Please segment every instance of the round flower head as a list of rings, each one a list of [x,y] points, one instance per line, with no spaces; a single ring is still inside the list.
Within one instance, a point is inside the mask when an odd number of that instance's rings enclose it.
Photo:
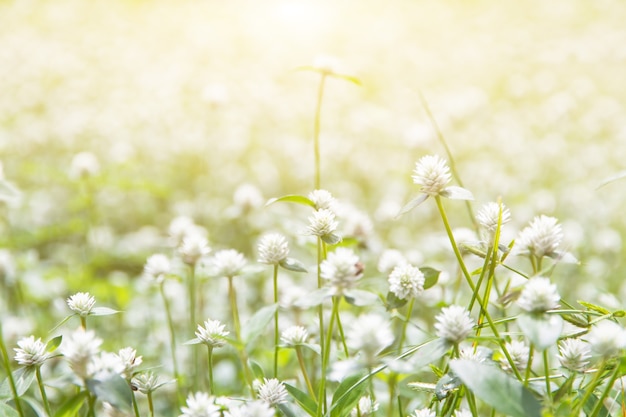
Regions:
[[[420,269],[409,264],[405,264],[394,268],[388,278],[390,292],[394,294],[397,298],[402,300],[415,297],[424,290],[424,286],[425,278]]]
[[[436,316],[436,320],[435,327],[437,336],[453,343],[458,343],[465,339],[471,332],[475,323],[471,318],[468,310],[463,307],[456,305],[452,305],[442,309],[441,313]]]
[[[69,362],[71,367],[75,374],[82,378],[88,377],[87,366],[90,360],[99,352],[99,348],[102,343],[101,339],[97,338],[93,331],[86,331],[80,328],[62,340],[61,352]]]
[[[428,408],[423,408],[421,409],[417,409],[409,416],[412,417],[436,417],[436,413]]]
[[[515,340],[514,341],[505,343],[505,346],[511,358],[514,365],[519,372],[523,372],[526,368],[528,364],[528,360],[530,348],[524,342]],[[511,365],[504,356],[500,361],[502,369],[507,370],[512,370]]]
[[[286,402],[288,394],[286,388],[282,382],[275,378],[270,379],[264,378],[264,382],[257,387],[258,396],[260,400],[265,402],[271,406]]]
[[[87,316],[92,310],[96,302],[94,297],[87,293],[80,292],[71,296],[66,300],[69,308],[83,317]]]
[[[45,362],[50,356],[46,350],[46,344],[42,342],[40,338],[35,340],[34,335],[21,339],[17,342],[18,348],[14,348],[15,353],[16,351],[15,359],[18,364],[24,366],[39,366]]]
[[[591,357],[591,348],[589,344],[579,339],[564,339],[559,345],[559,350],[560,354],[557,357],[561,364],[561,366],[571,371],[578,372],[584,371],[589,365]]]
[[[320,266],[322,279],[323,278],[329,281],[336,294],[342,294],[344,290],[352,288],[361,276],[362,272],[358,256],[350,249],[341,247],[328,254],[327,259],[323,261]]]
[[[122,364],[123,364],[124,368],[120,375],[127,379],[131,379],[137,367],[139,367],[142,363],[142,356],[136,356],[136,350],[131,347],[126,347],[119,350],[118,355]]]
[[[351,410],[351,417],[363,417],[370,416],[374,415],[377,410],[378,410],[379,406],[378,402],[374,400],[369,396],[364,396],[359,399],[357,407]]]
[[[335,214],[331,211],[327,209],[322,209],[315,211],[311,217],[309,217],[309,226],[307,227],[306,234],[317,236],[324,236],[329,235],[336,231],[338,223],[335,219]]]
[[[258,262],[272,265],[276,265],[287,258],[289,252],[289,248],[287,240],[283,235],[276,233],[264,235],[259,242],[258,247],[259,257]]]
[[[608,358],[614,356],[626,347],[626,332],[622,326],[614,322],[605,320],[599,323],[592,328],[587,337],[593,353],[604,358]]]
[[[159,381],[158,376],[151,372],[147,372],[136,376],[132,380],[132,386],[142,393],[145,394],[151,393],[155,390],[162,385]]]
[[[498,225],[498,221],[500,217],[500,205],[495,202],[490,202],[481,207],[477,214],[476,218],[478,222],[487,232],[492,233],[496,231]],[[511,219],[511,215],[509,209],[502,203],[501,225],[508,223]]]
[[[421,192],[425,193],[431,196],[435,196],[440,194],[444,190],[446,185],[450,182],[451,178],[450,170],[445,160],[436,155],[428,155],[421,158],[416,164],[412,178],[415,184],[421,185]]]
[[[123,372],[125,367],[121,359],[117,354],[109,352],[101,352],[97,355],[92,357],[87,366],[87,374],[90,378],[102,380],[109,378],[114,375],[121,375]]]
[[[194,265],[203,257],[209,254],[211,250],[205,237],[199,234],[191,234],[183,239],[181,244],[178,250],[184,262],[190,265]]]
[[[309,201],[310,200],[315,204],[315,210],[326,209],[334,212],[335,207],[337,203],[335,199],[331,194],[331,193],[326,190],[315,190],[308,194]]]
[[[251,401],[244,404],[237,406],[233,406],[229,407],[229,411],[225,413],[225,417],[275,417],[275,410],[269,406],[266,402],[262,401]]]
[[[204,323],[204,327],[198,324],[198,330],[194,333],[198,338],[203,343],[211,347],[220,347],[226,343],[225,338],[230,333],[224,329],[226,327],[217,320],[208,319]]]
[[[171,272],[171,264],[169,259],[166,255],[160,254],[154,254],[148,258],[144,267],[144,274],[147,278],[152,280],[158,283],[162,282],[167,275]]]
[[[551,283],[549,279],[544,277],[535,277],[528,280],[525,285],[516,303],[525,311],[531,313],[541,313],[559,307],[560,295],[558,294],[556,285]]]
[[[192,218],[185,216],[180,216],[173,219],[168,226],[168,231],[170,242],[174,247],[180,247],[180,246],[185,238],[192,235],[197,235],[204,236],[206,232],[204,229],[194,223]]]
[[[543,215],[534,218],[529,225],[521,231],[517,240],[517,244],[522,254],[530,254],[539,258],[546,256],[550,256],[555,254],[561,242],[563,235],[561,227],[556,218]]]
[[[215,405],[213,399],[207,393],[200,392],[188,395],[186,402],[186,406],[181,407],[182,414],[178,417],[220,417],[219,407]]]
[[[308,336],[308,332],[304,327],[300,326],[292,326],[282,332],[281,339],[286,345],[291,346],[295,346],[303,344],[307,342]]]
[[[96,175],[100,170],[100,166],[99,162],[97,158],[93,153],[89,152],[80,152],[75,155],[72,159],[70,165],[70,177],[77,179],[84,178]]]
[[[246,265],[246,261],[244,255],[233,249],[229,249],[225,250],[222,250],[215,253],[212,262],[217,276],[232,278],[241,274],[243,269]]]

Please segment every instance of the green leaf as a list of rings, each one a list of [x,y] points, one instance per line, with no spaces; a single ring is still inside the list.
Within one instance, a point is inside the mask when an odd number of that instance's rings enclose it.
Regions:
[[[286,196],[275,198],[270,199],[264,206],[268,206],[274,203],[279,202],[290,202],[304,205],[309,206],[315,208],[315,203],[306,197],[299,195],[286,195]]]
[[[304,309],[317,306],[323,303],[324,301],[332,296],[332,291],[329,287],[325,287],[314,291],[297,300],[295,304],[298,307]]]
[[[242,329],[242,339],[247,347],[251,346],[258,336],[263,332],[274,316],[274,315],[278,309],[278,304],[272,304],[258,310],[244,325]]]
[[[279,403],[281,404],[277,404],[277,407],[282,413],[285,417],[298,417],[298,416],[292,408],[292,405],[288,403]]]
[[[19,417],[19,415],[17,411],[13,408],[6,404],[0,402],[0,417]]]
[[[448,373],[439,379],[435,389],[435,395],[438,401],[440,401],[448,397],[452,393],[457,390],[462,384],[460,378],[453,373]]]
[[[344,379],[340,384],[333,395],[330,411],[330,417],[343,417],[349,413],[363,394],[364,394],[368,386],[362,382],[364,382],[363,375],[357,374]]]
[[[556,343],[561,333],[563,326],[563,320],[559,315],[551,314],[523,314],[517,317],[517,323],[524,334],[533,344],[538,350],[543,351]]]
[[[501,413],[514,417],[541,417],[541,404],[528,389],[523,386],[519,381],[513,378],[495,366],[470,360],[458,359],[450,362],[450,368],[462,381],[465,386],[477,397]]]
[[[88,397],[88,391],[81,391],[75,395],[64,403],[57,411],[54,415],[54,417],[74,417],[78,415],[78,412]]]
[[[333,77],[343,79],[352,83],[361,87],[362,83],[359,78],[349,75],[337,73],[330,73],[329,75]]]
[[[300,345],[309,349],[316,353],[316,354],[321,355],[321,348],[318,344],[304,343]]]
[[[579,300],[577,300],[577,303],[581,305],[590,310],[595,311],[601,314],[605,315],[609,315],[610,311],[602,307],[585,301]]]
[[[90,391],[96,395],[101,400],[109,403],[116,408],[125,411],[130,411],[132,404],[132,392],[128,382],[118,375],[112,375],[104,380],[98,380],[92,379],[87,381],[87,385]]]
[[[320,238],[326,243],[330,245],[335,245],[341,242],[342,241],[342,237],[333,233],[332,233],[324,235]]]
[[[60,345],[62,341],[62,335],[60,335],[56,337],[47,342],[46,348],[48,352],[52,352],[56,350]]]
[[[626,311],[622,310],[618,310],[612,313],[613,318],[614,317],[619,318],[626,316]]]
[[[374,304],[379,300],[378,295],[368,291],[356,289],[349,289],[344,292],[344,296],[347,302],[352,305],[359,307],[366,306]]]
[[[411,361],[413,366],[416,371],[423,367],[428,365],[440,359],[449,351],[452,346],[452,344],[444,339],[440,338],[419,346],[419,348],[414,348],[417,353],[414,356]]]
[[[441,271],[435,269],[430,267],[421,267],[420,270],[424,275],[425,279],[424,285],[424,289],[427,289],[433,287],[438,281]]]
[[[440,194],[442,196],[450,199],[465,200],[474,200],[473,194],[468,190],[461,187],[455,186],[449,186],[443,190]]]
[[[317,403],[309,395],[295,387],[289,384],[284,383],[285,388],[289,393],[296,401],[302,408],[306,413],[314,417],[316,415],[317,407]]]
[[[583,406],[584,411],[586,416],[589,416],[593,410],[599,399],[596,395],[592,394],[587,400]],[[610,415],[607,409],[604,405],[601,405],[599,412],[595,415],[598,417],[609,417]]]
[[[23,396],[25,397],[21,397],[21,400],[26,403],[30,410],[29,410],[24,413],[28,414],[32,414],[28,411],[34,412],[37,416],[42,417],[48,417],[48,416],[45,410],[41,404],[34,398],[27,396]]]
[[[285,269],[296,272],[307,272],[307,269],[305,267],[303,263],[298,260],[291,258],[286,258],[279,263],[279,265]]]
[[[26,367],[22,367],[12,372],[12,376],[18,396],[22,396],[29,388],[35,379],[35,367],[31,366]],[[0,399],[5,399],[12,398],[13,396],[8,378],[5,379],[0,386]]]
[[[113,315],[121,312],[119,311],[105,307],[96,307],[91,310],[89,314],[91,316],[100,316]]]
[[[250,369],[251,369],[253,373],[255,378],[261,380],[265,377],[264,371],[263,370],[259,363],[253,360],[249,360]]]
[[[194,345],[204,343],[198,338],[193,338],[183,343],[183,345]]]
[[[387,311],[399,308],[407,304],[408,300],[409,299],[401,299],[397,297],[394,293],[390,292],[389,291],[386,297],[385,303]]]
[[[399,212],[395,217],[396,219],[409,212],[424,202],[429,196],[430,195],[426,194],[423,193],[418,196],[407,203],[407,204],[403,206]]]

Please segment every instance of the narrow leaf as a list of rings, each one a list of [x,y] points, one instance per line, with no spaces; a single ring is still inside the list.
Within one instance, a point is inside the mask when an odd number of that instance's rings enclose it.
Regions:
[[[193,345],[200,344],[203,342],[198,338],[193,338],[183,343],[183,345]]]
[[[351,289],[344,292],[344,296],[347,302],[352,305],[359,307],[371,305],[376,303],[379,299],[377,295],[371,292],[363,290],[355,289]]]
[[[440,401],[446,398],[453,392],[457,390],[462,384],[460,379],[456,375],[452,373],[448,373],[439,379],[435,389],[435,395],[438,401]]]
[[[608,184],[621,179],[626,178],[626,170],[624,170],[612,176],[608,177],[601,181],[601,183],[595,188],[598,189]]]
[[[462,381],[464,385],[480,399],[501,413],[514,417],[541,417],[541,405],[531,392],[518,381],[495,366],[470,360],[458,359],[450,362],[450,368]]]
[[[309,349],[316,353],[316,354],[321,355],[321,348],[318,344],[304,343],[300,345]]]
[[[243,340],[247,346],[251,346],[258,336],[264,331],[265,327],[269,324],[278,308],[278,304],[272,304],[262,308],[254,314],[242,328],[242,336]]]
[[[307,272],[307,269],[305,267],[303,263],[298,260],[291,258],[287,258],[285,259],[279,263],[280,266],[288,270],[296,272]]]
[[[286,389],[307,414],[314,416],[316,415],[317,407],[316,403],[309,395],[295,387],[289,384],[285,383],[284,385]]]
[[[577,300],[577,303],[581,305],[590,310],[595,311],[601,314],[605,315],[609,315],[610,311],[602,307],[585,301],[579,300]]]
[[[277,404],[277,407],[282,413],[285,417],[298,417],[294,410],[292,408],[291,404],[287,403],[279,403],[281,404]]]
[[[408,212],[412,210],[424,202],[430,196],[427,194],[422,193],[417,197],[408,202],[405,206],[403,206],[399,212],[395,217],[396,219],[400,217]]]
[[[129,384],[120,375],[113,375],[103,380],[88,380],[87,383],[89,390],[95,394],[100,399],[109,403],[116,408],[125,411],[130,411],[132,403],[132,393]]]
[[[524,334],[533,344],[538,350],[543,351],[556,343],[561,333],[563,326],[563,319],[558,315],[548,315],[523,314],[517,317],[517,323]]]
[[[362,383],[363,375],[358,374],[346,378],[343,380],[333,395],[332,403],[330,411],[330,417],[342,417],[349,413],[357,402],[367,389],[367,385]]]
[[[12,372],[12,376],[15,384],[15,386],[18,396],[22,396],[29,388],[33,382],[35,378],[35,368],[31,366],[29,367],[22,367]],[[5,379],[0,386],[0,399],[12,398],[13,396],[9,382],[8,378]]]
[[[352,76],[344,74],[334,73],[328,74],[333,77],[343,79],[350,82],[355,84],[356,85],[360,86],[363,84],[362,83],[358,77]]]
[[[19,415],[17,411],[13,408],[6,404],[0,402],[0,417],[19,417]]]
[[[265,377],[264,371],[263,370],[259,363],[253,360],[249,360],[249,364],[255,378],[261,380]]]
[[[56,350],[60,345],[62,341],[62,335],[60,335],[56,337],[47,342],[46,348],[48,352],[52,352]]]
[[[296,306],[304,309],[320,305],[327,299],[332,296],[332,290],[329,288],[321,288],[310,293],[297,300],[295,303]]]
[[[78,415],[78,412],[89,395],[87,391],[81,391],[65,402],[57,411],[54,415],[54,417],[74,417]]]
[[[420,270],[424,275],[425,279],[424,285],[424,289],[427,289],[433,287],[437,282],[440,275],[441,271],[435,269],[430,267],[421,267]]]
[[[442,196],[450,199],[463,200],[474,200],[473,194],[468,190],[461,187],[455,186],[449,186],[443,190],[440,194]]]
[[[342,237],[333,233],[332,233],[325,235],[321,236],[321,239],[326,243],[330,245],[335,245],[341,242],[342,241]]]
[[[97,308],[93,308],[89,314],[89,315],[98,316],[114,315],[115,314],[119,313],[121,312],[107,307],[95,307]]]
[[[422,345],[413,356],[411,361],[413,366],[416,371],[423,367],[428,365],[438,360],[448,352],[452,346],[449,342],[444,339],[434,339],[432,342]]]
[[[407,304],[408,300],[409,299],[401,299],[397,297],[394,293],[390,292],[389,291],[386,297],[385,302],[385,303],[387,311],[399,308]]]
[[[315,208],[315,203],[306,197],[299,195],[287,195],[285,196],[271,199],[267,201],[266,206],[270,205],[277,202],[290,202],[309,206]]]

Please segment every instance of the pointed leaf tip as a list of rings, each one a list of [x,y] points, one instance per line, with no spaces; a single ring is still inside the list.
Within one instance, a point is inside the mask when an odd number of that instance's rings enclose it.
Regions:
[[[412,210],[424,202],[430,196],[427,194],[420,194],[419,196],[415,198],[410,201],[404,206],[403,206],[399,212],[395,217],[395,219],[399,219],[398,218]]]

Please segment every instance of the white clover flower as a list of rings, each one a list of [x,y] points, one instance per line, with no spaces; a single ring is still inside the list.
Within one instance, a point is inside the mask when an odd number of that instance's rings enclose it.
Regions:
[[[330,192],[326,190],[321,189],[319,190],[315,190],[308,194],[308,198],[313,202],[315,206],[315,210],[326,209],[335,212],[337,202]]]
[[[394,337],[389,321],[384,318],[379,314],[370,313],[366,313],[353,320],[346,332],[347,345],[354,351],[360,353],[364,362],[368,365],[373,365],[375,362],[375,356],[385,348],[393,343]]]
[[[559,307],[560,295],[558,294],[556,285],[551,283],[549,279],[544,277],[534,277],[527,281],[517,301],[518,306],[528,313],[539,313],[554,309]]]
[[[147,372],[136,376],[132,379],[132,386],[136,388],[140,392],[144,394],[151,393],[159,387],[163,385],[159,380],[158,376],[151,372]]]
[[[424,290],[425,278],[423,273],[416,267],[409,264],[405,264],[394,268],[388,278],[389,286],[389,291],[395,295],[399,299],[405,299],[414,298]]]
[[[268,379],[264,377],[264,382],[257,387],[257,391],[259,399],[265,402],[271,406],[286,402],[288,394],[286,388],[282,382],[275,378]]]
[[[458,343],[465,339],[471,332],[475,323],[470,316],[469,312],[466,308],[456,305],[452,305],[444,308],[436,317],[435,327],[437,336],[453,343]]]
[[[488,358],[484,351],[480,349],[475,349],[471,346],[467,346],[460,349],[459,358],[481,363],[485,362]]]
[[[409,416],[412,417],[436,417],[436,413],[428,408],[423,408],[421,409],[417,409]]]
[[[124,378],[128,379],[132,378],[135,371],[143,362],[142,356],[136,356],[136,350],[131,347],[126,347],[119,350],[118,355],[122,364],[125,366],[121,374]]]
[[[92,310],[96,302],[94,297],[87,292],[80,292],[71,296],[66,300],[69,308],[73,311],[77,313],[82,317],[86,317]]]
[[[321,277],[329,281],[336,295],[343,294],[344,290],[349,289],[354,287],[357,281],[361,276],[363,271],[359,261],[359,258],[351,249],[340,247],[328,254],[327,259],[323,261],[320,267],[321,273]]]
[[[587,339],[591,347],[593,353],[604,358],[608,358],[616,355],[622,350],[626,348],[626,332],[624,328],[615,322],[605,320],[595,325],[588,334]]]
[[[309,226],[307,227],[306,234],[317,236],[321,236],[320,237],[329,235],[335,232],[338,226],[338,223],[335,219],[335,214],[331,211],[327,209],[321,209],[314,212],[312,216],[308,218],[309,222]]]
[[[446,185],[450,182],[451,178],[450,170],[445,160],[436,155],[428,155],[421,158],[416,164],[412,178],[415,184],[421,185],[421,192],[433,196],[439,195],[444,190]]]
[[[479,224],[487,231],[491,233],[496,231],[500,214],[500,205],[495,202],[490,202],[481,207],[477,214],[476,218]],[[503,204],[502,205],[501,226],[511,221],[511,217],[510,210]]]
[[[219,320],[213,320],[209,319],[204,322],[204,327],[198,324],[198,329],[195,334],[201,342],[209,346],[214,348],[224,346],[226,337],[230,332],[225,330],[225,325],[221,324]]]
[[[182,414],[178,417],[220,417],[220,412],[218,406],[215,405],[212,397],[203,392],[196,392],[198,393],[189,394],[186,401],[186,406],[181,407]]]
[[[287,240],[283,235],[276,233],[272,233],[264,236],[260,239],[258,246],[259,257],[258,262],[272,265],[276,265],[285,260],[289,253],[289,248]]]
[[[91,357],[91,359],[87,365],[87,375],[94,379],[106,379],[113,375],[119,375],[121,376],[125,369],[125,365],[117,354],[109,352],[100,352],[99,354]]]
[[[383,251],[379,258],[377,266],[378,271],[384,274],[389,274],[395,267],[403,265],[408,262],[404,255],[398,250],[394,249],[388,249]]]
[[[93,153],[89,152],[81,152],[74,155],[71,161],[70,166],[70,177],[76,179],[84,178],[96,175],[100,170],[100,166],[99,162],[97,158]]]
[[[169,259],[166,255],[162,254],[154,254],[149,257],[146,262],[144,266],[144,275],[149,279],[154,281],[158,283],[162,282],[167,275],[171,273],[172,267]]]
[[[87,366],[93,356],[98,354],[100,345],[102,344],[102,340],[96,337],[94,331],[85,331],[81,327],[63,340],[60,350],[70,364],[70,366],[76,375],[82,378],[88,377]]]
[[[556,254],[563,237],[561,226],[556,218],[543,215],[534,218],[529,225],[521,231],[516,241],[521,254],[530,254],[539,258]]]
[[[291,326],[284,331],[281,335],[281,339],[286,345],[291,346],[295,346],[300,345],[306,343],[308,336],[308,332],[304,327],[300,326]]]
[[[372,416],[377,411],[379,407],[379,403],[371,398],[370,396],[365,396],[360,398],[356,407],[351,410],[351,417],[361,417]]]
[[[255,208],[261,207],[264,203],[264,198],[259,188],[254,185],[250,184],[242,184],[238,186],[233,195],[233,200],[236,207],[245,212]]]
[[[42,342],[40,338],[36,339],[32,335],[21,339],[17,342],[18,348],[13,348],[16,353],[15,360],[19,365],[26,366],[41,366],[50,356],[46,349],[46,344]]]
[[[168,227],[168,232],[171,245],[178,248],[186,237],[196,235],[206,237],[206,230],[200,226],[196,225],[191,217],[183,216],[178,216],[171,221]]]
[[[233,249],[229,249],[225,250],[221,250],[214,254],[212,261],[217,276],[232,278],[241,274],[243,269],[246,265],[246,261],[244,255]]]
[[[584,371],[589,365],[591,357],[591,346],[587,343],[580,339],[566,339],[559,343],[559,350],[560,354],[557,357],[561,364],[561,366],[571,371],[578,372]]]
[[[211,250],[205,237],[198,234],[191,234],[183,239],[181,244],[178,249],[179,252],[184,262],[189,265],[194,265],[203,257],[209,254]]]
[[[509,354],[514,365],[519,372],[523,372],[527,368],[530,349],[524,342],[516,340],[505,343],[505,347]],[[500,364],[502,368],[507,371],[512,370],[511,366],[507,359],[503,356],[500,360]]]
[[[263,401],[251,401],[236,407],[230,407],[228,412],[225,413],[225,417],[275,417],[275,410],[271,408],[269,404]]]

